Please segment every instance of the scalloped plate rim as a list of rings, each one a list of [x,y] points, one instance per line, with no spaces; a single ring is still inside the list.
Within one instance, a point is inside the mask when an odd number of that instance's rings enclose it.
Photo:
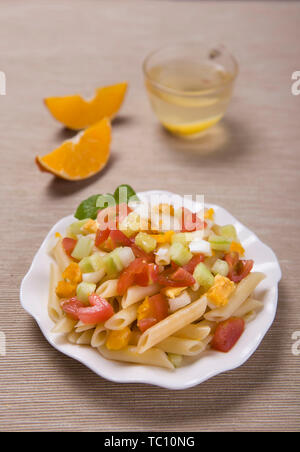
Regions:
[[[20,299],[22,307],[34,318],[48,342],[57,350],[74,359],[80,362],[100,376],[115,383],[143,383],[162,387],[168,389],[173,389],[177,390],[190,388],[203,382],[217,375],[234,369],[244,364],[256,350],[272,324],[276,315],[278,296],[278,284],[282,276],[280,267],[276,256],[272,249],[261,241],[255,233],[254,233],[238,220],[224,208],[216,204],[209,203],[205,203],[205,207],[212,207],[218,212],[229,215],[240,228],[245,231],[248,235],[253,237],[258,244],[266,248],[272,257],[272,261],[277,268],[277,277],[272,286],[275,290],[272,307],[267,320],[264,325],[264,329],[257,334],[254,345],[239,359],[232,359],[231,351],[225,356],[229,357],[227,365],[221,366],[223,369],[211,369],[206,371],[205,375],[195,375],[187,380],[179,380],[176,374],[178,369],[173,372],[151,366],[137,365],[122,363],[123,368],[135,369],[139,368],[146,369],[145,375],[138,376],[134,375],[123,377],[117,372],[105,372],[90,360],[85,359],[85,353],[86,347],[72,345],[72,348],[63,349],[65,344],[61,345],[57,344],[51,337],[51,332],[44,324],[42,320],[25,301],[26,295],[25,291],[27,283],[33,275],[36,264],[41,256],[46,254],[51,259],[48,254],[47,245],[50,240],[53,233],[58,229],[60,224],[74,220],[73,215],[69,215],[60,219],[49,231],[38,250],[33,259],[29,269],[23,279],[20,288]],[[173,196],[177,194],[162,190],[150,190],[152,191],[141,192],[137,195],[147,195],[160,193]],[[103,357],[95,350],[93,349],[100,359],[105,361],[107,366],[113,367],[116,362],[108,360]],[[166,381],[159,381],[159,377],[151,376],[151,369],[159,375],[162,371],[166,376]],[[79,357],[76,351],[78,346],[82,351]],[[188,365],[180,369],[190,369]],[[195,363],[195,368],[200,360]],[[149,369],[149,375],[146,374]]]

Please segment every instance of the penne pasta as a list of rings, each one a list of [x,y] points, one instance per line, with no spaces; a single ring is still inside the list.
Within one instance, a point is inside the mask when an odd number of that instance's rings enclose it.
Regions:
[[[91,339],[91,346],[95,348],[97,348],[105,343],[107,335],[107,331],[104,326],[102,322],[101,324],[98,324],[93,333],[93,335]]]
[[[105,328],[112,330],[119,330],[124,328],[129,325],[136,320],[137,316],[137,314],[138,304],[135,304],[123,309],[122,309],[111,317],[105,322]]]
[[[157,265],[161,265],[166,266],[164,265],[169,265],[171,261],[170,249],[170,245],[168,244],[164,244],[159,246],[155,254],[155,262]]]
[[[62,241],[63,240],[59,239],[53,250],[53,255],[61,273],[65,270],[66,267],[70,264],[71,260],[65,252],[62,245]]]
[[[265,275],[262,273],[256,272],[251,273],[240,282],[231,296],[230,296],[228,304],[219,308],[214,309],[210,311],[205,314],[205,319],[219,322],[227,319],[232,316],[234,312],[238,309],[254,290],[259,283],[264,279]]]
[[[193,339],[199,341],[205,338],[210,334],[211,330],[212,329],[208,326],[202,326],[198,324],[191,324],[186,326],[178,331],[174,333],[174,336],[181,338]]]
[[[55,333],[68,333],[72,331],[73,330],[76,323],[76,320],[74,320],[68,317],[64,316],[58,321],[52,329],[52,332]]]
[[[83,322],[79,321],[78,322],[75,326],[75,330],[78,334],[79,333],[92,329],[93,329],[97,326],[94,324],[84,324]]]
[[[200,353],[206,348],[206,344],[201,341],[183,338],[171,336],[165,339],[156,345],[156,347],[168,353],[172,353],[187,356],[192,356]]]
[[[234,316],[238,317],[242,317],[252,311],[258,311],[263,307],[263,303],[262,302],[250,297],[233,313]]]
[[[151,296],[159,292],[160,288],[161,287],[157,284],[153,284],[145,287],[139,286],[133,286],[128,289],[126,293],[123,297],[121,302],[122,308],[126,308],[139,301],[141,301],[147,296]]]
[[[76,342],[79,345],[90,345],[94,330],[87,330],[80,334],[80,335]]]
[[[81,337],[79,336],[83,333],[77,333],[74,331],[70,332],[67,336],[67,339],[70,343],[75,344],[77,344],[77,340]]]
[[[108,280],[101,284],[96,291],[97,295],[102,296],[100,297],[107,298],[114,297],[118,295],[117,287],[118,283],[118,279],[113,279],[115,280]]]
[[[61,277],[59,269],[57,265],[53,263],[51,263],[50,270],[50,280],[48,300],[48,312],[49,316],[54,322],[58,322],[63,316],[63,312],[61,308],[59,299],[56,294],[55,290],[58,283]]]
[[[202,296],[201,298],[167,317],[144,332],[140,338],[138,344],[138,352],[142,353],[173,334],[187,325],[200,318],[204,314],[207,304],[207,300],[205,296]]]
[[[152,348],[143,353],[138,353],[137,347],[133,346],[128,346],[121,350],[108,350],[105,346],[101,346],[97,348],[101,355],[108,359],[129,362],[139,364],[145,364],[155,366],[162,367],[173,370],[174,366],[168,358],[165,352],[160,349],[156,348]]]

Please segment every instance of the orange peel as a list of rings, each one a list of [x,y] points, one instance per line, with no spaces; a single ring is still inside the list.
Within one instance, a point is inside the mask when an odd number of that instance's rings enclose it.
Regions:
[[[102,170],[107,163],[110,153],[111,129],[109,119],[104,119],[91,127],[77,134],[72,140],[68,140],[62,143],[62,145],[46,155],[42,157],[36,156],[36,162],[39,168],[43,171],[49,172],[61,178],[69,180],[81,180],[92,176]]]
[[[79,95],[75,95],[59,97],[51,97],[44,99],[45,104],[48,109],[54,118],[70,129],[77,130],[83,129],[92,125],[104,118],[112,119],[121,107],[127,88],[127,82],[123,82],[118,84],[103,87],[96,89],[94,98],[90,100],[86,100]]]

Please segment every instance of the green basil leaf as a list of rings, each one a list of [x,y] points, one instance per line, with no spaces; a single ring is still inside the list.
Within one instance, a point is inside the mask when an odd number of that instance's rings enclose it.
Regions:
[[[96,203],[96,207],[101,210],[108,207],[114,206],[116,205],[116,201],[115,200],[114,195],[107,193],[108,194],[100,195],[98,197]]]
[[[99,208],[96,205],[97,198],[101,195],[97,194],[99,195],[93,195],[81,202],[76,211],[74,216],[78,219],[80,220],[88,218],[95,219],[96,219]]]
[[[131,186],[126,184],[121,184],[123,185],[118,186],[114,193],[114,199],[115,197],[117,203],[124,202],[128,204],[129,200],[132,201],[138,201],[139,199],[136,194],[136,193]]]

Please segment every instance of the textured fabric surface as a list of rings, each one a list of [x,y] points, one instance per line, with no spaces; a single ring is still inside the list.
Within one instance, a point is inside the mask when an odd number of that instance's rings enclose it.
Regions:
[[[7,343],[6,356],[0,356],[0,430],[129,431],[156,430],[160,431],[299,430],[300,400],[300,357],[292,354],[292,332],[300,330],[299,265],[299,188],[300,96],[291,95],[291,73],[300,69],[300,4],[293,2],[234,2],[80,1],[54,0],[50,2],[2,0],[0,20],[0,70],[6,73],[8,94],[0,97],[1,188],[0,331],[5,333]],[[150,189],[165,189],[183,194],[204,193],[206,201],[222,205],[272,247],[279,258],[283,274],[279,295],[279,305],[275,322],[256,352],[245,365],[188,390],[174,392],[146,385],[118,385],[102,379],[79,363],[59,353],[48,344],[32,318],[21,308],[19,301],[20,283],[50,226],[67,214],[72,213],[81,200],[95,193],[110,192],[120,183],[129,183],[138,191]],[[144,90],[141,66],[146,53],[163,44],[194,37],[207,41],[225,43],[238,58],[240,69],[232,104],[224,120],[211,138],[195,143],[176,140],[162,130],[150,109]],[[107,168],[98,176],[80,183],[69,183],[40,172],[34,164],[35,154],[44,154],[72,135],[52,119],[42,103],[43,97],[80,92],[89,96],[95,87],[128,79],[130,87],[122,112],[113,124],[112,154]]]

